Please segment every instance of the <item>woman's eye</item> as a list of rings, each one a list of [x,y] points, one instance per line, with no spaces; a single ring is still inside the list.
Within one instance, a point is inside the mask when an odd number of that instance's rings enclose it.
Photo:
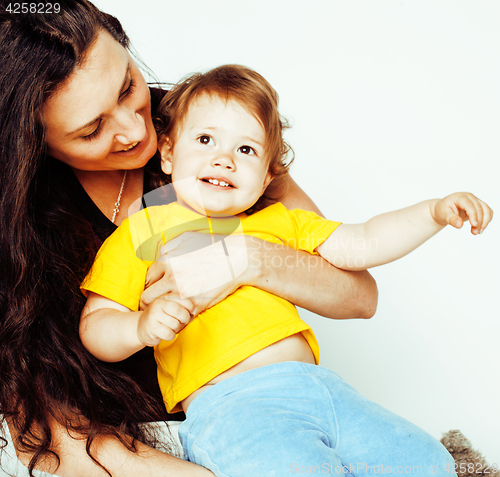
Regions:
[[[204,135],[203,135],[199,137],[198,140],[201,144],[208,145],[214,145],[214,141],[213,140],[210,136]]]
[[[85,140],[91,140],[97,138],[101,131],[102,125],[102,121],[100,121],[96,129],[91,133],[85,136],[82,136],[82,139]]]
[[[126,90],[121,93],[120,95],[120,99],[126,98],[128,96],[134,91],[136,84],[132,77],[130,79],[129,85]]]
[[[242,146],[237,150],[243,154],[250,155],[256,155],[256,152],[252,147],[248,146]]]

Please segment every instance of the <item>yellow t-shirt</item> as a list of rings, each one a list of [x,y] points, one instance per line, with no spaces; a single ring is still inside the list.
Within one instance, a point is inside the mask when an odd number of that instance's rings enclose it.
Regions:
[[[238,234],[252,235],[270,242],[279,243],[311,253],[341,224],[324,219],[311,212],[299,210],[288,211],[280,202],[249,216],[243,213],[231,218],[208,218],[176,203],[166,205],[151,207],[139,212],[123,222],[104,243],[98,253],[93,268],[81,286],[83,292],[92,291],[134,310],[138,310],[140,297],[144,289],[147,269],[159,255],[161,245],[184,232],[189,231],[223,235]],[[294,306],[286,300],[251,286],[243,286],[223,301],[199,314],[171,341],[164,341],[155,347],[155,356],[158,366],[158,379],[167,410],[173,412],[180,410],[180,402],[216,376],[267,346],[296,333],[302,333],[313,351],[316,361],[319,362],[319,347],[311,329],[300,317]]]

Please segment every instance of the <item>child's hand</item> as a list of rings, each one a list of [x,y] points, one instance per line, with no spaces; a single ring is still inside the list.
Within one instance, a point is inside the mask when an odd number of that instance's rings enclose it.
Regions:
[[[431,215],[434,221],[439,225],[451,225],[456,228],[460,229],[465,221],[469,220],[471,224],[471,232],[474,234],[479,234],[483,232],[493,217],[493,211],[487,204],[479,199],[471,193],[459,192],[450,195],[433,203],[431,207]]]
[[[155,346],[162,340],[170,341],[174,339],[177,333],[181,331],[191,320],[191,313],[194,307],[192,302],[187,299],[181,299],[174,301],[161,296],[153,301],[146,310],[141,313],[137,327],[137,335],[140,342],[147,346]]]

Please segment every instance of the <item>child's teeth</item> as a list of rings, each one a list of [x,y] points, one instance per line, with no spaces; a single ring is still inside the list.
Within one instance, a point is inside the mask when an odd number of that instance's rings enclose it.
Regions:
[[[213,179],[209,179],[208,182],[214,184],[214,185],[218,185],[226,187],[230,185],[229,184],[224,182],[225,181],[220,181]]]

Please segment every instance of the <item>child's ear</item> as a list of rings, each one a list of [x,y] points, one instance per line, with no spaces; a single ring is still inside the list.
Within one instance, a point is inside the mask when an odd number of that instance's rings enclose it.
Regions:
[[[161,157],[161,165],[162,171],[166,174],[172,174],[172,161],[173,149],[172,144],[170,138],[166,137],[158,143],[158,149],[160,153]]]
[[[274,176],[270,173],[272,172],[268,171],[264,180],[263,188],[262,190],[262,194],[263,194],[270,183],[273,180]]]

